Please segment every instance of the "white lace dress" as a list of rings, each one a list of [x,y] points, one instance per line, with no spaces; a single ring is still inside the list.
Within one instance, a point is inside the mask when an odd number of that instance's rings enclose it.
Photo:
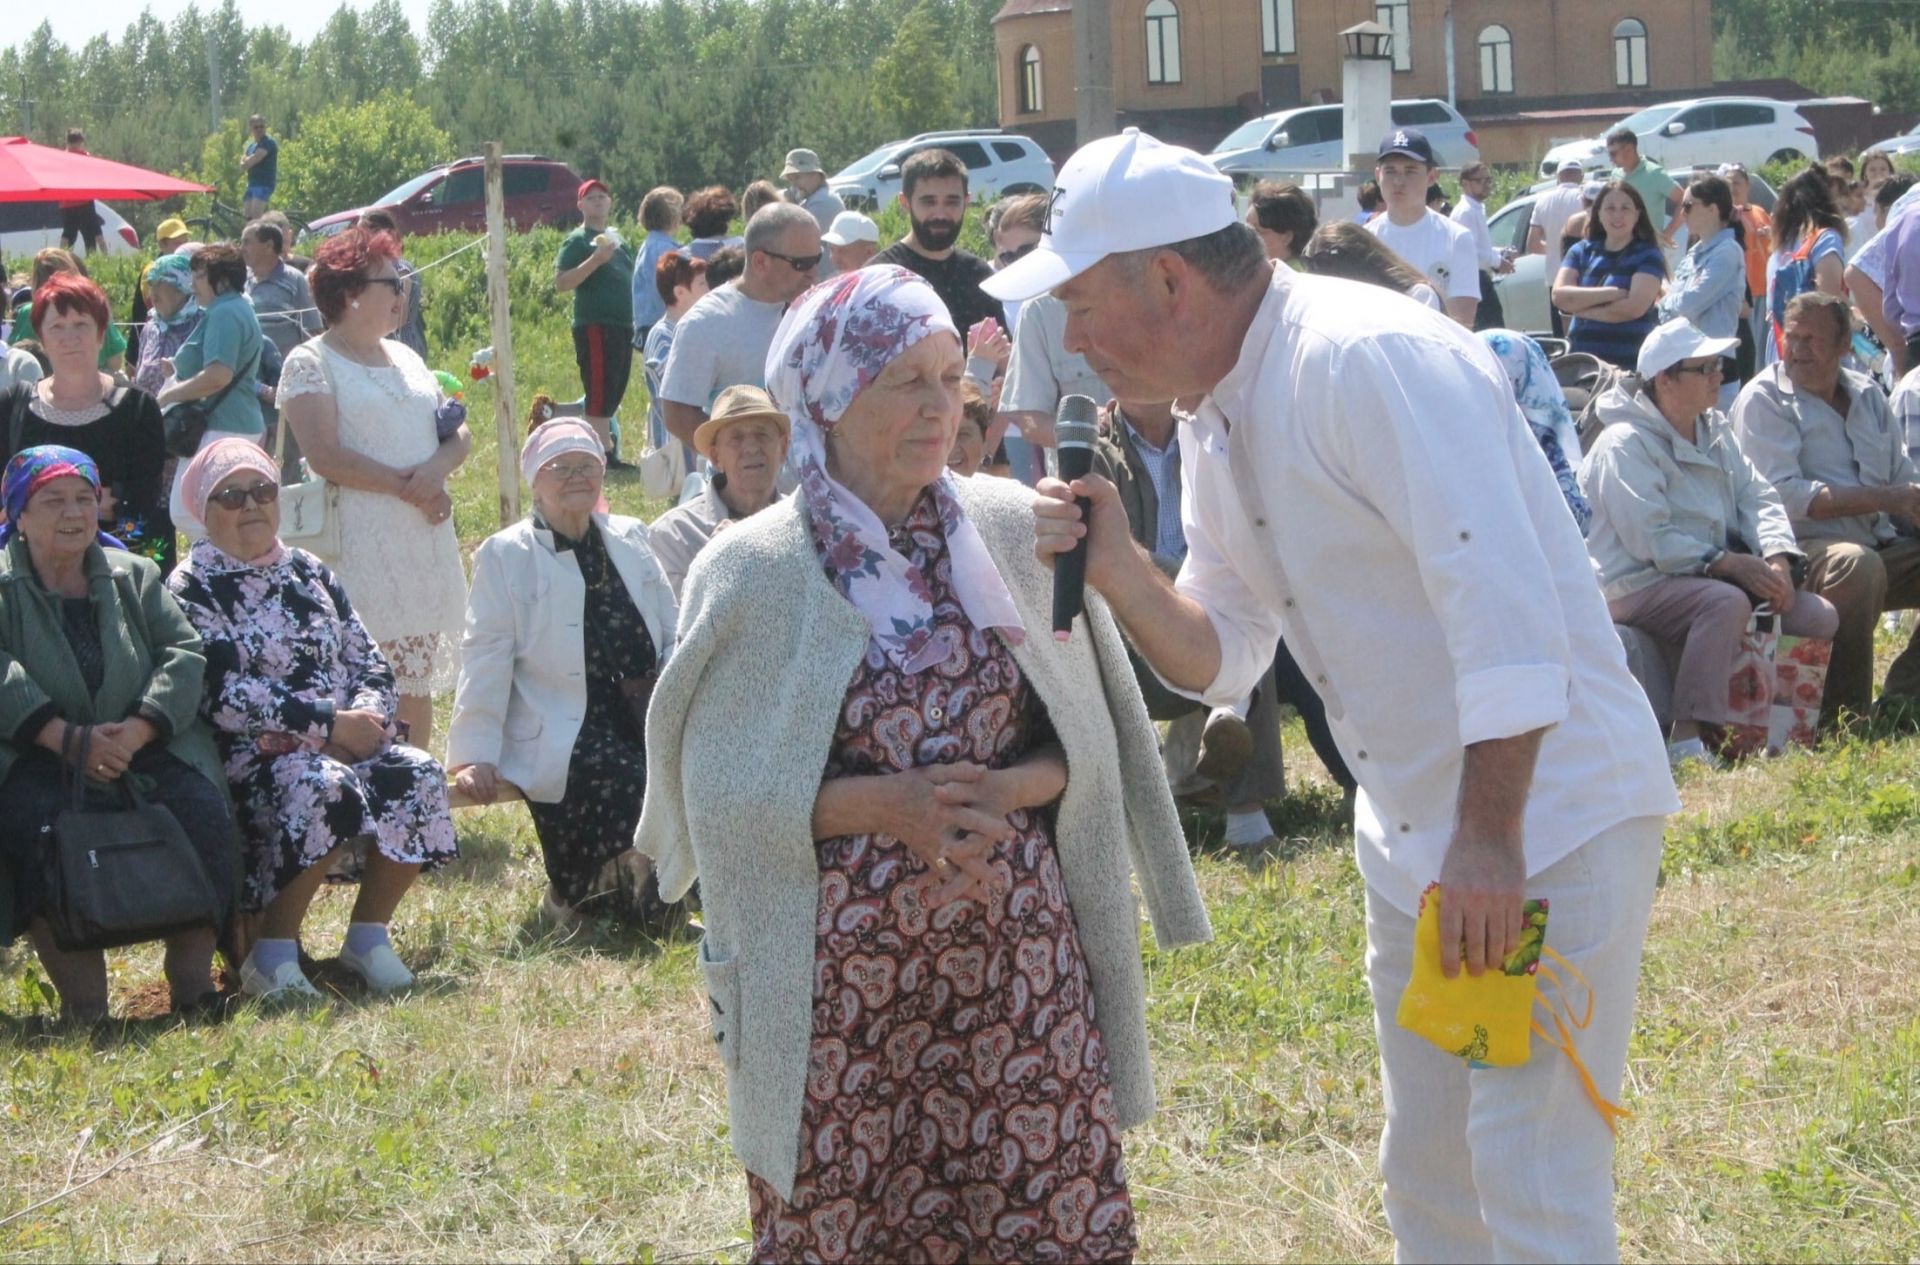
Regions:
[[[329,560],[360,616],[395,671],[398,692],[410,696],[449,691],[457,681],[467,588],[454,522],[430,524],[417,508],[392,495],[342,487],[339,492],[341,556]],[[390,338],[382,344],[392,366],[375,368],[345,358],[316,337],[287,353],[278,390],[279,406],[306,393],[334,396],[341,447],[393,467],[408,467],[428,460],[438,448],[435,417],[440,398],[439,384],[416,353]]]

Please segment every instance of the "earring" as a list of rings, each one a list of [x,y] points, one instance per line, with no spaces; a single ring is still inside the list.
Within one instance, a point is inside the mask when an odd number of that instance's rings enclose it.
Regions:
[[[359,309],[361,305],[359,300],[355,299],[350,301],[350,307],[356,310]]]

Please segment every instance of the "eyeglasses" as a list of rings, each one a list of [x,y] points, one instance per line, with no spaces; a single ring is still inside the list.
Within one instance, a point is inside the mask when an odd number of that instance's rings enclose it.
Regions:
[[[602,469],[600,463],[583,461],[569,464],[551,464],[545,467],[546,472],[550,473],[563,482],[570,482],[577,479],[588,479],[599,475]]]
[[[369,279],[368,285],[381,285],[390,287],[396,296],[404,296],[409,294],[411,289],[411,282],[409,278],[397,276],[393,277],[377,277]]]
[[[1721,377],[1724,373],[1724,365],[1722,360],[1716,359],[1706,364],[1694,365],[1676,365],[1670,371],[1677,376],[1693,374],[1698,374],[1704,377]]]
[[[764,250],[760,252],[786,262],[797,272],[805,272],[814,270],[818,267],[823,257],[822,252],[807,256],[792,256],[769,250]]]
[[[230,488],[212,493],[208,501],[228,511],[240,511],[250,498],[256,505],[263,506],[277,502],[279,492],[278,485],[269,481],[262,481],[247,487]]]
[[[1031,242],[1011,250],[1002,251],[997,254],[996,258],[999,265],[1004,268],[1023,258],[1037,247],[1038,242]]]

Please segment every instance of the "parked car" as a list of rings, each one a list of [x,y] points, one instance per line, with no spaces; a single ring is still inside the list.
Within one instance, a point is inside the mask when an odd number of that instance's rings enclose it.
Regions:
[[[1217,168],[1230,175],[1254,178],[1306,171],[1345,169],[1343,107],[1337,104],[1290,109],[1247,121],[1224,137],[1208,156]],[[1440,167],[1456,168],[1480,160],[1477,139],[1468,121],[1448,103],[1433,99],[1410,99],[1391,103],[1391,118],[1396,127],[1415,127],[1427,136]]]
[[[973,129],[923,134],[882,145],[829,178],[830,189],[851,209],[873,210],[893,201],[900,190],[901,165],[916,152],[936,148],[948,150],[967,167],[970,196],[977,201],[990,201],[999,197],[1052,191],[1055,167],[1035,141],[1024,135],[993,129]]]
[[[1881,150],[1895,157],[1920,153],[1920,125],[1913,129],[1869,147]]]
[[[32,202],[0,202],[0,257],[30,256],[43,248],[60,246],[62,213],[56,201]],[[96,201],[94,205],[104,224],[105,253],[110,255],[135,253],[140,249],[139,237],[126,220],[105,203]]]
[[[1740,162],[1753,171],[1769,161],[1815,160],[1821,156],[1814,128],[1793,104],[1757,97],[1719,97],[1694,99],[1647,107],[1605,130],[1623,126],[1636,133],[1641,155],[1670,169]],[[1578,159],[1589,171],[1608,166],[1604,134],[1563,143],[1550,149],[1539,167],[1541,176],[1552,179],[1563,160]]]
[[[484,158],[471,157],[438,166],[406,182],[364,207],[338,212],[312,221],[301,241],[326,238],[352,226],[365,209],[378,208],[391,212],[402,234],[412,236],[447,231],[477,232],[486,229]],[[543,225],[568,227],[578,222],[577,193],[581,179],[567,163],[539,155],[509,155],[503,163],[504,216],[514,229],[524,230]]]
[[[1538,196],[1552,185],[1550,181],[1534,185],[1527,193],[1508,202],[1490,217],[1488,226],[1495,248],[1512,248],[1516,253],[1514,272],[1494,277],[1495,290],[1500,299],[1507,327],[1525,333],[1545,333],[1551,329],[1544,254],[1525,254],[1532,221],[1532,208]],[[1749,175],[1751,201],[1770,213],[1776,197],[1774,189],[1756,172]],[[1686,171],[1670,170],[1677,180],[1711,172],[1714,168],[1704,166]],[[1677,249],[1668,253],[1670,269],[1685,248],[1685,233],[1681,229]]]

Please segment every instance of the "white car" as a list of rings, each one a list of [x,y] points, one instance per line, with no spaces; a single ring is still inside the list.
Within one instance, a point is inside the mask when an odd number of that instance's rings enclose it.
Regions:
[[[1523,333],[1546,334],[1551,327],[1544,254],[1525,254],[1532,220],[1532,208],[1536,197],[1550,186],[1549,182],[1534,186],[1529,192],[1508,202],[1490,217],[1488,228],[1496,249],[1511,248],[1516,252],[1514,271],[1494,278],[1495,291],[1500,299],[1506,327]],[[1750,196],[1754,204],[1771,213],[1776,194],[1770,185],[1756,173],[1750,176]],[[1685,237],[1682,229],[1680,246],[1668,254],[1670,268],[1684,250]],[[1675,171],[1676,178],[1690,178],[1687,171]],[[1696,174],[1706,174],[1712,169],[1704,168]]]
[[[1225,136],[1207,157],[1220,171],[1236,177],[1256,178],[1308,171],[1345,169],[1343,107],[1339,105],[1299,107],[1248,121]],[[1476,136],[1467,120],[1443,100],[1411,99],[1391,103],[1391,118],[1396,127],[1413,127],[1426,134],[1440,167],[1458,168],[1480,160]]]
[[[967,169],[970,198],[983,203],[1001,197],[1052,191],[1055,167],[1038,144],[1027,136],[998,129],[975,129],[921,134],[907,140],[887,142],[831,177],[828,186],[849,208],[871,212],[893,201],[901,190],[901,171],[906,160],[918,152],[936,148],[950,151]]]
[[[1920,154],[1920,125],[1910,131],[1888,139],[1868,148],[1879,150],[1897,158],[1905,155]]]
[[[60,246],[62,214],[56,201],[40,202],[0,202],[0,257],[30,256],[42,249]],[[94,205],[104,224],[105,253],[111,255],[136,253],[140,247],[138,235],[125,219],[103,202],[96,201]]]
[[[1760,97],[1719,97],[1688,100],[1647,107],[1605,130],[1625,127],[1636,134],[1641,155],[1669,169],[1712,167],[1729,162],[1743,163],[1751,172],[1772,161],[1817,160],[1820,156],[1814,129],[1793,105]],[[1577,158],[1587,170],[1610,169],[1604,134],[1563,143],[1549,150],[1539,169],[1543,178],[1552,179],[1563,161]]]

